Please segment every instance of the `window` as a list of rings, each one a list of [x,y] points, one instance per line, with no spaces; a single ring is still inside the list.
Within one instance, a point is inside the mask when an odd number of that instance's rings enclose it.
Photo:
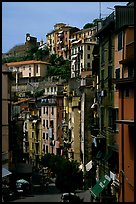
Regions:
[[[87,68],[90,68],[90,63],[87,63]]]
[[[90,50],[90,46],[89,44],[87,49]]]
[[[88,53],[87,58],[90,59],[90,54],[89,55]]]
[[[72,55],[74,55],[74,49],[72,47]]]
[[[43,139],[45,139],[45,132],[43,132]]]
[[[51,87],[51,92],[53,92],[53,87]]]
[[[110,77],[111,79],[112,75],[112,66],[108,66],[108,77]]]
[[[34,138],[34,132],[32,132],[32,138]]]
[[[46,126],[48,129],[48,120],[46,120]]]
[[[108,126],[112,128],[113,126],[113,119],[112,108],[109,108],[108,113]]]
[[[45,114],[45,107],[43,107],[43,114]]]
[[[52,107],[52,112],[51,112],[53,116],[54,114],[54,107]]]
[[[52,127],[53,129],[54,125],[54,121],[52,119],[50,122],[50,127]]]
[[[43,118],[43,127],[45,127],[45,120]]]
[[[122,49],[122,47],[123,41],[122,43],[123,39],[123,33],[121,32],[119,33],[118,34],[118,51]]]
[[[104,61],[104,44],[101,49],[101,62],[103,65]]]
[[[48,116],[48,107],[46,107],[46,113]]]
[[[29,71],[31,71],[31,65],[29,65]]]
[[[45,154],[45,144],[43,144],[43,151]]]
[[[101,70],[101,87],[103,90],[104,86],[104,70]]]
[[[38,65],[36,65],[36,73],[38,73]]]
[[[133,77],[134,75],[134,68],[132,67],[128,67],[128,77]]]
[[[56,92],[56,87],[54,87],[54,92]]]
[[[112,59],[112,45],[111,32],[109,36],[109,40],[108,53],[108,60],[111,61]]]
[[[102,106],[101,111],[101,130],[105,129],[104,128],[104,108]]]
[[[32,123],[32,129],[34,129],[35,125],[34,127],[34,123]]]
[[[124,90],[124,95],[125,97],[129,97],[130,91],[129,92],[129,87]]]
[[[31,73],[29,73],[29,77],[31,77]]]
[[[117,108],[114,109],[115,120],[118,120],[119,118],[119,109]],[[118,123],[114,123],[115,129],[117,131],[119,131],[119,124]]]
[[[48,133],[46,133],[46,140],[48,140]]]
[[[48,153],[48,146],[46,144],[46,153]]]
[[[119,79],[120,77],[120,68],[117,68],[115,72],[116,76],[116,79]]]

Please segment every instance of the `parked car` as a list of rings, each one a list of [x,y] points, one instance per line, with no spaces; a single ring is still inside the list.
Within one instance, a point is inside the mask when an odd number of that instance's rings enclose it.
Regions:
[[[21,193],[24,194],[28,194],[30,191],[30,183],[27,181],[23,179],[20,179],[16,181],[16,191],[21,194]]]
[[[69,193],[63,193],[61,197],[61,202],[83,202],[83,199],[79,199],[81,198],[76,194],[71,192]]]

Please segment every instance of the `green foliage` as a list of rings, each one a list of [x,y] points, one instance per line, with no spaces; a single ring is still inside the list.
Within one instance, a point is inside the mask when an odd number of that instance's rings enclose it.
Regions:
[[[92,28],[90,27],[96,26],[98,19],[94,19],[92,23],[88,23],[83,26],[83,29]]]
[[[84,25],[83,29],[85,29],[93,27],[93,23],[88,23]]]
[[[63,60],[65,59],[61,56],[57,56],[56,54],[49,55],[49,50],[46,46],[45,49],[39,49],[37,48],[39,47],[35,46],[33,47],[27,51],[25,56],[19,57],[11,57],[2,59],[2,63],[4,64],[5,63],[14,62],[30,60],[36,60],[47,61],[52,64],[48,68],[47,73],[47,77],[56,76],[58,76],[62,78],[62,79],[69,80],[70,76],[70,61],[68,60]]]
[[[37,60],[46,61],[49,56],[49,52],[48,48],[42,49],[38,49],[38,47],[37,46],[33,46],[32,48],[27,51],[26,50],[26,55],[22,56],[7,57],[7,58],[2,59],[2,64],[6,63],[15,62],[30,60]]]
[[[70,62],[68,60],[64,60],[62,56],[58,56],[55,54],[54,54],[50,56],[49,61],[50,62],[52,66],[49,67],[48,70],[47,76],[51,77],[52,76],[58,76],[62,78],[63,79],[64,79],[68,80],[70,77]]]
[[[46,167],[49,167],[51,170],[56,176],[56,184],[57,188],[59,188],[62,192],[65,191],[73,191],[77,189],[77,188],[81,188],[83,183],[83,174],[81,170],[79,170],[79,163],[78,165],[77,161],[70,161],[66,159],[66,158],[59,155],[47,154],[41,159],[41,164]]]

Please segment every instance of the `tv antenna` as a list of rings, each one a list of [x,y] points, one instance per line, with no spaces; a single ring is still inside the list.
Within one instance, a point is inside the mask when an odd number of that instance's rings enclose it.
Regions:
[[[101,2],[99,2],[99,18],[101,21]]]

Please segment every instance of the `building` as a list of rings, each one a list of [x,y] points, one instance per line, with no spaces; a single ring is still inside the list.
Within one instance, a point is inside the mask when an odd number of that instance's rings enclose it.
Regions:
[[[74,33],[73,34],[71,39],[71,78],[79,77],[83,77],[82,78],[88,75],[92,75],[92,53],[95,43],[96,45],[96,40],[94,36],[94,35],[96,31],[96,27],[94,25],[94,27],[86,29],[83,29]]]
[[[63,127],[63,139],[64,149],[64,153],[67,158],[71,160],[77,160],[77,162],[81,163],[81,133],[80,124],[81,120],[80,99],[81,94],[79,89],[80,81],[81,80],[75,79],[70,79],[68,84],[65,84],[64,87],[64,108]]]
[[[62,130],[63,110],[63,86],[62,82],[51,81],[47,81],[45,84],[45,89],[44,96],[41,100],[41,114],[42,134],[42,155],[44,155],[48,153],[58,154],[60,155],[61,154],[62,144],[62,138],[63,134]]]
[[[11,78],[11,73],[6,65],[3,65],[2,68],[2,167],[6,167],[8,170],[11,157],[9,145],[10,135],[11,137],[10,133],[11,117],[11,88],[10,84]]]
[[[46,76],[47,72],[47,68],[51,64],[46,62],[34,60],[27,60],[29,61],[24,61],[7,63],[6,65],[8,66],[9,70],[11,70],[14,77],[14,79],[12,82],[12,92],[17,92],[18,94],[20,93],[25,95],[25,92],[30,91],[30,90],[35,91],[34,89],[36,89],[39,85],[40,82],[43,81]],[[32,88],[33,86],[33,90]]]
[[[116,86],[115,101],[118,106],[118,113],[117,126],[119,131],[118,135],[119,151],[119,165],[120,187],[119,202],[134,202],[134,182],[133,184],[134,178],[134,29],[132,16],[134,13],[133,7],[116,7],[116,11],[120,19],[120,23],[117,24],[117,29],[115,35],[115,49],[114,82]],[[122,16],[125,12],[127,16],[127,20],[126,22]]]
[[[64,59],[70,59],[71,53],[71,42],[70,44],[71,35],[75,32],[79,30],[78,28],[67,25],[63,23],[58,23],[54,25],[54,30],[46,35],[46,42],[48,49],[49,47],[50,54],[55,54],[59,56],[63,56]]]
[[[98,181],[102,175],[107,174],[112,179],[111,185],[109,185],[102,192],[99,198],[103,201],[106,199],[114,199],[118,201],[125,201],[124,199],[131,201],[129,197],[130,194],[133,202],[133,189],[131,193],[129,188],[129,195],[124,193],[124,185],[126,189],[126,187],[122,180],[120,180],[122,169],[122,161],[127,165],[130,161],[125,160],[121,160],[123,154],[121,153],[122,141],[121,137],[122,131],[118,124],[115,121],[121,117],[119,113],[125,114],[124,109],[122,112],[122,107],[123,101],[121,105],[121,90],[116,82],[116,88],[111,79],[115,76],[119,79],[124,77],[128,77],[128,69],[129,71],[129,75],[133,76],[133,64],[130,69],[124,66],[124,57],[128,58],[126,61],[128,60],[130,55],[125,55],[126,51],[126,45],[129,41],[131,48],[129,52],[132,58],[133,40],[133,34],[131,26],[133,25],[133,6],[115,6],[115,12],[111,13],[102,23],[101,29],[97,32],[95,36],[99,38],[99,55],[100,53],[99,63],[94,63],[96,66],[96,70],[92,70],[97,73],[97,77],[95,81],[97,81],[96,92],[96,98],[93,105],[97,111],[98,120],[99,122],[97,131],[93,133],[96,135],[94,145],[93,149],[94,155],[94,160],[97,164],[96,173],[96,180]],[[98,145],[98,140],[104,141],[103,145]],[[102,137],[104,139],[99,139],[98,135]],[[132,102],[133,100],[133,89],[132,91]],[[130,154],[133,155],[133,148]],[[131,148],[128,146],[127,152]],[[133,160],[131,166],[133,169]],[[97,69],[98,64],[100,69]],[[126,27],[130,27],[129,28],[125,30]],[[123,18],[125,14],[126,18]],[[124,165],[123,167],[123,173],[124,171]]]
[[[37,42],[37,38],[32,36],[28,33],[26,35],[26,39],[24,40],[26,40],[24,44],[15,45],[14,47],[10,49],[7,53],[3,53],[2,56],[2,58],[17,57],[21,57],[26,56],[26,52],[30,50],[31,48],[35,47],[39,47],[40,43],[41,42]]]

